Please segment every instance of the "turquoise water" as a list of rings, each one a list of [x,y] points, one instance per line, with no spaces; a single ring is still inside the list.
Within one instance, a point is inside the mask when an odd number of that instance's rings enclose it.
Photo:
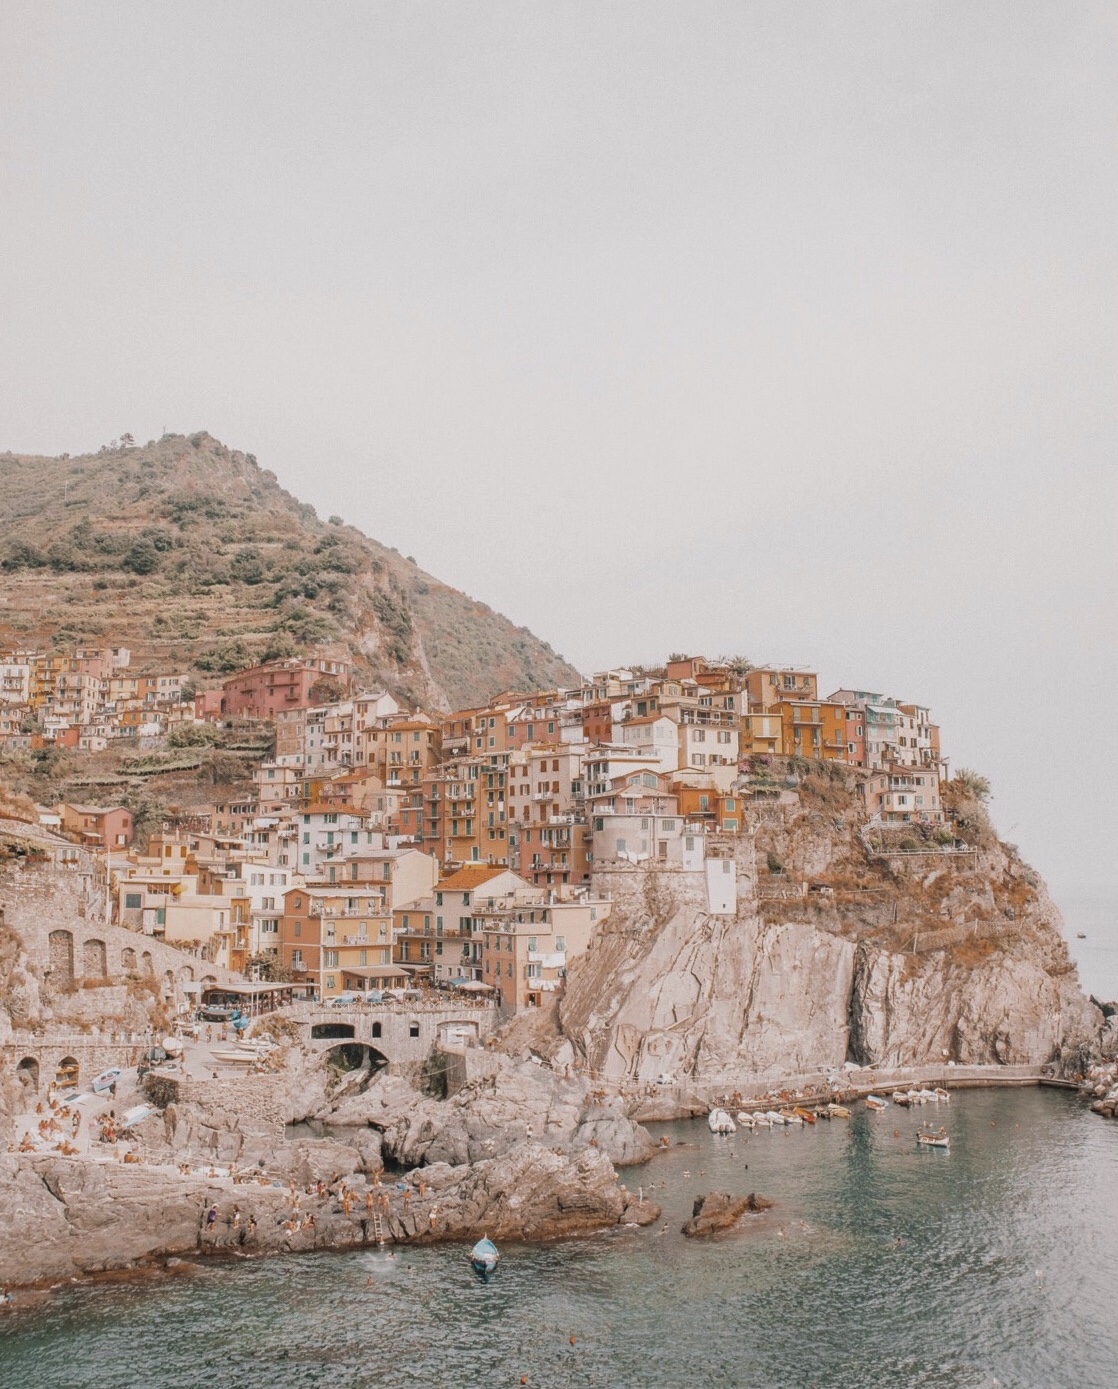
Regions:
[[[684,1145],[625,1175],[666,1207],[661,1225],[536,1248],[508,1246],[494,1281],[485,1286],[468,1271],[466,1246],[402,1251],[394,1261],[375,1251],[208,1265],[192,1276],[152,1283],[74,1288],[6,1320],[0,1333],[0,1384],[28,1389],[194,1389],[270,1389],[274,1386],[519,1386],[666,1386],[1027,1386],[1110,1385],[1118,1380],[1113,1256],[1118,1244],[1118,1125],[1099,1120],[1063,1091],[1005,1090],[958,1094],[950,1106],[911,1112],[894,1109],[807,1128],[716,1140],[701,1122],[656,1127]],[[779,1204],[738,1234],[701,1243],[678,1234],[696,1192],[712,1189],[763,1192]],[[950,1154],[915,1148],[917,1119],[930,1114],[953,1134]]]

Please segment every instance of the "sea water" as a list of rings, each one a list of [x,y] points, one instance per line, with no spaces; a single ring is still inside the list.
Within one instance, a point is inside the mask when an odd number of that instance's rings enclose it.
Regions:
[[[1064,931],[1071,957],[1078,966],[1080,982],[1085,991],[1104,1001],[1118,1001],[1118,890],[1081,889],[1055,890],[1053,895],[1064,919]]]
[[[1094,1116],[1068,1091],[1003,1089],[957,1093],[951,1104],[873,1114],[858,1105],[852,1120],[720,1138],[699,1121],[654,1127],[673,1145],[649,1164],[623,1173],[625,1182],[665,1208],[656,1225],[534,1247],[505,1244],[496,1277],[485,1285],[472,1274],[462,1245],[202,1264],[188,1275],[132,1284],[75,1286],[0,1321],[0,1385],[29,1389],[274,1389],[302,1386],[519,1386],[694,1386],[935,1386],[939,1389],[1108,1385],[1118,1382],[1118,1339],[1113,1262],[1118,1243],[1118,1125]],[[763,1193],[777,1204],[729,1236],[687,1241],[679,1232],[697,1194],[713,1190]],[[917,1148],[914,1131],[928,1118],[952,1134],[949,1152]]]

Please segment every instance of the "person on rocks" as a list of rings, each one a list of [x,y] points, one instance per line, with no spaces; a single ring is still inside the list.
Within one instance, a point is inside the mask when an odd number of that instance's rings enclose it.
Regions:
[[[206,1213],[205,1221],[207,1229],[211,1231],[217,1220],[218,1213],[216,1204],[211,1204]]]

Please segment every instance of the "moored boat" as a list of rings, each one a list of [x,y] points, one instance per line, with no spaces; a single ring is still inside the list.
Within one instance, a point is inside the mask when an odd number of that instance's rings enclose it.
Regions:
[[[940,1149],[950,1149],[950,1137],[943,1128],[936,1131],[930,1131],[922,1130],[917,1132],[916,1137],[918,1145]]]
[[[736,1125],[727,1111],[721,1108],[713,1108],[708,1115],[708,1126],[713,1134],[728,1135],[736,1133]]]
[[[872,1094],[865,1097],[865,1106],[872,1111],[879,1112],[887,1108],[887,1102],[878,1096]]]
[[[831,1118],[848,1119],[852,1116],[849,1108],[834,1102],[830,1102],[827,1107],[827,1112]]]
[[[797,1125],[802,1126],[804,1121],[795,1111],[781,1111],[781,1117],[784,1123],[789,1126]]]
[[[891,1098],[893,1103],[902,1107],[908,1107],[912,1102],[909,1093],[897,1090],[893,1092]]]
[[[473,1246],[470,1256],[471,1267],[486,1283],[498,1267],[500,1256],[495,1244],[485,1236]]]
[[[740,1127],[752,1129],[754,1125],[754,1115],[746,1111],[739,1111],[736,1117],[736,1121]]]
[[[799,1117],[804,1124],[813,1125],[816,1123],[816,1114],[811,1110],[801,1106],[796,1106],[793,1110],[793,1114]]]
[[[92,1082],[92,1088],[94,1092],[101,1093],[110,1089],[119,1078],[122,1072],[120,1067],[111,1067],[99,1074]]]
[[[951,1099],[950,1093],[945,1087],[936,1087],[935,1092],[936,1095],[941,1102],[949,1103]]]

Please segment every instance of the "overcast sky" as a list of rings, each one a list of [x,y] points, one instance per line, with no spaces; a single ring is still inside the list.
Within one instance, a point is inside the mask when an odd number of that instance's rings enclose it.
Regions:
[[[1112,3],[885,3],[561,4],[21,3],[0,6],[0,449],[84,452],[127,430],[139,440],[202,428],[249,452],[324,516],[335,512],[539,633],[584,671],[684,650],[809,664],[824,684],[876,688],[932,705],[952,760],[990,775],[1000,829],[1061,887],[1113,883],[1118,841],[1118,738],[1109,723],[1118,690],[1115,437],[1118,13]]]

